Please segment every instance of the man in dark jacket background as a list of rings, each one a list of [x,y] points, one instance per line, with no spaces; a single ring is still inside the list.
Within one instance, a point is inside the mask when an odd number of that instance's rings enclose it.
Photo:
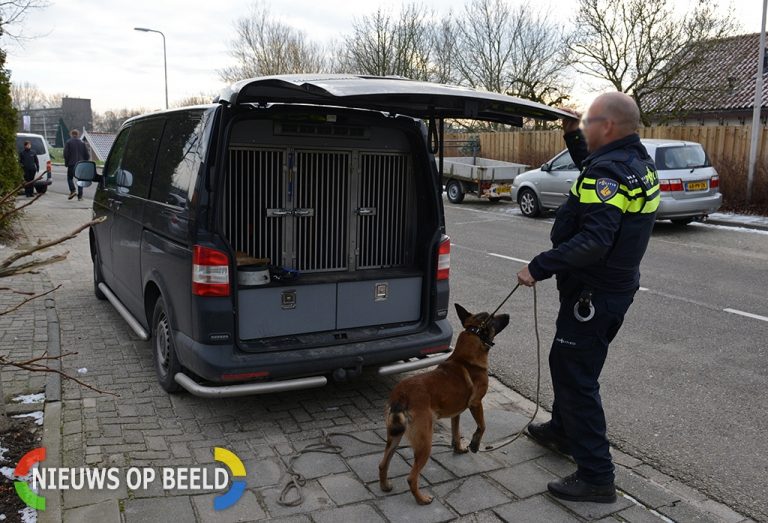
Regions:
[[[577,118],[564,120],[565,141],[572,158],[581,171],[567,201],[558,211],[551,233],[553,248],[538,255],[517,275],[519,283],[527,286],[556,275],[560,304],[555,335],[549,357],[554,394],[551,421],[530,425],[529,432],[534,439],[573,456],[578,470],[571,476],[549,483],[548,489],[556,497],[567,500],[609,503],[615,501],[614,468],[610,453],[598,380],[606,358],[609,345],[618,333],[639,285],[639,265],[648,245],[660,196],[656,169],[637,133],[641,117],[636,103],[626,94],[615,92],[596,97],[582,122],[583,134]]]
[[[90,156],[87,147],[79,137],[79,132],[73,129],[70,133],[71,138],[65,144],[63,153],[65,165],[67,168],[67,180],[70,191],[68,199],[72,200],[77,194],[78,200],[82,200],[83,189],[80,185],[75,189],[76,185],[74,180],[75,168],[78,162],[89,160]]]
[[[39,169],[39,161],[37,155],[31,148],[31,141],[24,141],[24,148],[19,155],[19,161],[23,169],[25,185],[24,184],[25,196],[30,197],[34,195],[34,187],[33,182]]]

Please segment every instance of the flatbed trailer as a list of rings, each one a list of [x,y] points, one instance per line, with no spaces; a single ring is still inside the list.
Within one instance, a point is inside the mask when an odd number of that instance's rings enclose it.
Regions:
[[[511,183],[517,175],[529,169],[528,165],[476,157],[445,157],[443,163],[443,183],[448,199],[451,203],[458,204],[462,202],[466,194],[473,194],[478,197],[494,202],[502,199],[511,201]]]

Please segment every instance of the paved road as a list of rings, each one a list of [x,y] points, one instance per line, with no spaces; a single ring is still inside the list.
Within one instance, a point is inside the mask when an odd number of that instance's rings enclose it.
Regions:
[[[666,223],[658,223],[642,267],[642,287],[612,348],[602,378],[602,392],[609,423],[610,438],[617,446],[718,499],[759,519],[768,519],[768,438],[768,404],[765,400],[768,371],[768,301],[764,298],[768,282],[768,232],[738,231],[696,223],[682,230]],[[452,241],[452,299],[472,309],[493,309],[509,291],[523,262],[549,246],[548,235],[552,219],[526,219],[513,204],[491,204],[467,197],[463,205],[446,204],[447,229]],[[532,399],[535,393],[535,343],[531,313],[531,291],[523,288],[504,309],[513,316],[514,327],[505,331],[493,351],[492,370],[503,382]],[[538,284],[542,347],[547,352],[552,339],[557,300],[553,280]],[[552,396],[548,368],[544,357],[543,404],[551,407]]]

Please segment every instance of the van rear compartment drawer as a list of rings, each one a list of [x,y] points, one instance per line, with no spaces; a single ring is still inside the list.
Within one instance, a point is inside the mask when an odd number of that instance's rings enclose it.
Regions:
[[[239,337],[244,340],[334,330],[336,326],[336,283],[329,284],[307,285],[292,287],[277,287],[240,290],[238,294],[239,309],[238,313],[239,327]]]
[[[421,307],[422,277],[411,277],[409,278],[386,279],[355,282],[346,282],[338,283],[337,296],[337,314],[336,323],[337,329],[344,329],[368,326],[418,321],[420,317]]]

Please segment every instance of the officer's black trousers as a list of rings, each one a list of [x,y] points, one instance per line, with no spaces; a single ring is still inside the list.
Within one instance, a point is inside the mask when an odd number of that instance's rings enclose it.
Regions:
[[[549,361],[554,392],[552,428],[566,437],[570,444],[572,455],[578,466],[578,476],[585,481],[595,484],[608,484],[614,480],[614,470],[606,434],[606,423],[601,400],[598,380],[606,358],[609,345],[621,327],[625,314],[633,300],[634,292],[623,294],[593,293],[592,302],[595,307],[595,316],[587,322],[579,322],[574,315],[574,306],[580,294],[580,289],[560,294],[560,308],[556,324],[556,333],[549,356]]]

